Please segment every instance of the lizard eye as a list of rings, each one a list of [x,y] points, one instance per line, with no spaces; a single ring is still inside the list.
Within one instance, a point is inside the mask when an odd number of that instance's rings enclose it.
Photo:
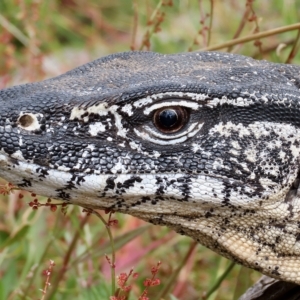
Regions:
[[[177,132],[187,123],[188,119],[188,113],[186,108],[178,106],[173,106],[175,107],[167,107],[161,108],[155,111],[153,117],[153,122],[157,129],[162,132],[165,133],[173,133]]]
[[[142,139],[149,141],[152,143],[162,145],[166,145],[182,143],[197,134],[204,124],[202,120],[197,120],[192,114],[199,110],[200,104],[194,101],[188,99],[172,98],[167,98],[163,101],[155,101],[151,106],[147,106],[147,104],[153,101],[150,97],[138,100],[134,105],[135,107],[139,107],[144,104],[146,107],[142,110],[148,122],[134,129],[135,134]],[[161,94],[152,96],[154,100],[163,98]]]

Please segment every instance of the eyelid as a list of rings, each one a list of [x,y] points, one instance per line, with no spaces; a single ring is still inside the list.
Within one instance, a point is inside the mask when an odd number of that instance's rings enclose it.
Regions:
[[[210,99],[210,98],[207,94],[190,92],[165,92],[161,93],[149,95],[134,102],[133,105],[136,108],[141,108],[146,106],[152,103],[160,100],[169,99],[188,100],[193,101],[198,103],[202,103],[208,99]],[[182,88],[184,87],[183,85]]]
[[[134,132],[137,133],[135,134],[145,140],[147,140],[153,143],[161,145],[166,145],[177,144],[181,143],[185,141],[189,138],[192,137],[198,133],[201,129],[204,124],[205,123],[196,123],[195,127],[192,128],[195,129],[188,132],[188,134],[185,130],[184,135],[180,136],[182,137],[175,136],[175,139],[173,135],[172,139],[168,139],[168,137],[163,135],[163,139],[160,138],[156,136],[150,136],[154,134],[153,133],[152,131],[141,132],[134,128]]]
[[[157,103],[149,107],[144,109],[143,113],[146,115],[148,115],[153,111],[161,108],[173,106],[181,106],[193,109],[193,110],[197,110],[200,106],[199,104],[191,101],[185,100],[176,100],[178,101],[173,101]]]
[[[174,139],[176,139],[188,134],[192,131],[193,131],[196,126],[197,126],[198,122],[195,122],[190,125],[187,130],[176,135],[172,135],[162,134],[156,131],[152,130],[149,126],[145,126],[144,129],[151,133],[154,136],[158,138],[169,140]]]

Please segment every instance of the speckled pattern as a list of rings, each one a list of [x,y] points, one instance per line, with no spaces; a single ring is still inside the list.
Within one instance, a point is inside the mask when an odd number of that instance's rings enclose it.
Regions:
[[[236,55],[209,52],[165,55],[148,52],[130,52],[111,55],[87,64],[55,78],[36,83],[17,86],[0,91],[0,176],[20,187],[48,197],[63,199],[85,207],[108,208],[133,215],[158,225],[167,225],[182,234],[190,236],[218,253],[270,276],[300,284],[300,200],[298,191],[299,181],[300,133],[300,68],[296,66],[276,64]],[[179,106],[189,113],[187,122],[178,132],[164,133],[154,125],[153,116],[158,109]]]

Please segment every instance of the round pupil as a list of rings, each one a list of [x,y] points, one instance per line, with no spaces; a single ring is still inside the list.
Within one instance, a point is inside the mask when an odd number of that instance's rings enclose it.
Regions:
[[[171,109],[166,109],[168,110],[164,110],[159,114],[159,118],[160,122],[164,127],[169,128],[170,128],[176,124],[178,120],[178,116],[175,110]]]

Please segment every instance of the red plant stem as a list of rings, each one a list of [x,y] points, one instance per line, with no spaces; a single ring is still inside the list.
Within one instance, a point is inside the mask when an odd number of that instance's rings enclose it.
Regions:
[[[56,276],[50,292],[47,296],[46,298],[47,300],[52,298],[55,294],[58,288],[59,283],[61,282],[65,273],[66,273],[71,256],[72,253],[75,248],[75,247],[80,236],[80,230],[77,230],[70,245],[66,254],[63,260],[63,263],[61,269],[57,272],[57,276]],[[84,217],[81,221],[79,227],[80,229],[83,228],[89,217],[89,214],[88,214],[84,216]]]
[[[47,292],[47,290],[50,285],[50,277],[52,273],[53,267],[55,266],[54,261],[50,260],[50,263],[48,269],[44,272],[46,272],[46,280],[44,288],[42,291],[43,295],[41,299],[42,300],[46,299],[45,298],[45,296]]]
[[[111,267],[111,272],[112,290],[112,295],[116,294],[115,293],[115,260],[116,262],[115,251],[114,240],[109,226],[109,222],[110,221],[106,222],[104,218],[98,212],[94,210],[93,210],[89,212],[96,215],[105,225],[107,232],[109,236],[110,243],[112,252],[112,257],[110,265]],[[109,217],[109,219],[110,220],[112,213],[113,212],[110,212]]]
[[[291,50],[289,55],[285,63],[290,64],[295,56],[296,56],[297,50],[298,52],[299,47],[298,43],[300,39],[300,28],[297,33],[297,36],[293,44],[292,50]]]

